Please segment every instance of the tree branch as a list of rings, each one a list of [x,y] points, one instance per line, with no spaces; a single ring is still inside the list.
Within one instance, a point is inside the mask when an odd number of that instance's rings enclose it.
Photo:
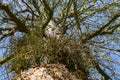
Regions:
[[[102,70],[98,63],[94,60],[93,59],[93,63],[97,71],[103,76],[105,80],[112,80],[110,76],[104,71]]]
[[[6,34],[1,34],[0,37],[0,41],[4,38],[14,34],[16,30],[15,28],[6,28],[2,29],[1,27],[0,31],[1,30],[5,31],[8,30],[10,31]]]
[[[43,2],[45,8],[48,12],[48,18],[46,22],[44,24],[42,28],[43,32],[43,35],[45,30],[45,29],[48,24],[52,18],[53,14],[53,11],[47,3],[46,0],[41,1]]]
[[[108,34],[113,34],[113,32],[120,26],[120,22],[119,24],[117,24],[113,26],[107,30],[104,30],[101,34],[101,35]]]
[[[82,42],[85,43],[89,40],[97,36],[102,34],[103,30],[107,27],[120,16],[120,14],[117,14],[110,19],[112,20],[110,20],[100,28],[96,31],[94,32],[82,39]]]
[[[24,23],[19,19],[11,12],[9,7],[5,5],[4,6],[1,2],[0,4],[0,9],[4,10],[15,23],[16,23],[17,27],[16,29],[21,32],[28,33],[29,33],[29,28],[28,30],[27,26],[25,26],[25,23]]]
[[[81,37],[82,37],[82,33],[79,20],[77,8],[77,2],[75,0],[73,4],[74,4],[74,13],[75,19],[78,29],[78,33],[80,36]]]
[[[97,45],[100,46],[98,47],[105,49],[114,51],[119,52],[120,52],[120,49],[111,48],[104,46]]]
[[[5,31],[9,30],[9,31],[13,28],[0,28],[0,31]]]
[[[15,58],[15,55],[13,54],[11,55],[10,55],[4,59],[0,60],[0,66],[1,66],[9,61],[14,58]]]
[[[37,11],[40,16],[41,13],[39,9],[39,7],[36,1],[37,0],[31,0],[33,1],[33,5]]]

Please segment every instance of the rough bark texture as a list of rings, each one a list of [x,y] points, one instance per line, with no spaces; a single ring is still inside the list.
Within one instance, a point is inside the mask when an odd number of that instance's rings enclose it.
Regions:
[[[13,80],[85,80],[83,79],[82,79],[84,75],[83,76],[82,72],[80,72],[80,76],[81,77],[77,78],[65,68],[65,66],[61,64],[46,64],[48,65],[44,65],[37,67],[28,69],[28,70],[22,72],[18,75],[15,76]]]

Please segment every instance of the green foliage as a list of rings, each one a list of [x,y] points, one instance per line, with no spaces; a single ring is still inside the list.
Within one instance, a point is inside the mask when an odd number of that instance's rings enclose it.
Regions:
[[[14,47],[14,54],[16,54],[16,57],[9,63],[11,71],[15,71],[17,73],[22,70],[29,69],[27,68],[38,66],[43,64],[52,63],[61,63],[65,65],[70,71],[74,71],[79,68],[79,69],[83,69],[86,72],[90,66],[92,64],[88,55],[89,51],[90,51],[89,48],[88,48],[81,44],[80,40],[78,39],[74,39],[70,40],[70,38],[64,37],[60,39],[50,38],[46,38],[41,36],[41,34],[36,31],[34,31],[30,33],[32,34],[26,35],[23,36],[25,37],[20,38],[17,42]],[[89,62],[88,60],[89,58]]]

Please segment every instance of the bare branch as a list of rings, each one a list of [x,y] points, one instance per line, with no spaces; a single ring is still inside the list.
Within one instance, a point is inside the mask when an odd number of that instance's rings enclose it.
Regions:
[[[112,80],[110,76],[103,70],[101,68],[97,62],[95,60],[93,63],[98,72],[103,76],[105,80]]]
[[[28,33],[29,33],[29,31],[27,27],[26,25],[25,27],[25,23],[24,23],[19,19],[11,12],[9,7],[5,5],[4,6],[1,2],[0,5],[0,9],[4,10],[10,17],[15,23],[16,23],[17,27],[16,29],[21,32]]]
[[[113,26],[107,30],[104,30],[101,34],[101,35],[108,34],[113,34],[114,31],[119,27],[120,27],[120,24],[117,24]]]
[[[4,31],[5,29],[5,31],[8,30],[10,31],[6,34],[1,34],[0,37],[0,41],[4,38],[10,36],[14,34],[16,30],[14,29],[16,28],[6,28],[2,29],[2,28],[0,29]]]
[[[105,49],[114,51],[119,52],[120,52],[120,49],[111,48],[103,46],[98,45],[100,46],[98,47]]]
[[[53,14],[53,11],[47,3],[46,0],[41,1],[43,2],[45,8],[48,12],[48,18],[46,22],[44,24],[42,28],[43,32],[43,35],[45,30],[45,29],[48,24],[52,18]]]
[[[0,31],[4,31],[9,30],[9,31],[13,28],[0,28]]]
[[[112,20],[110,20],[105,24],[102,26],[100,27],[102,28],[100,28],[96,31],[85,37],[82,41],[83,42],[85,42],[97,36],[102,34],[103,30],[107,27],[120,16],[119,14],[117,14],[110,19]]]
[[[33,5],[39,14],[40,16],[41,13],[39,9],[39,7],[36,1],[37,0],[32,0],[33,4]]]
[[[0,66],[1,66],[9,61],[14,58],[15,58],[15,55],[13,54],[1,60],[0,61]]]
[[[79,33],[80,37],[82,37],[82,33],[79,20],[78,15],[77,7],[77,3],[78,2],[74,1],[74,14],[76,22],[78,29],[78,33],[79,31],[78,35]]]

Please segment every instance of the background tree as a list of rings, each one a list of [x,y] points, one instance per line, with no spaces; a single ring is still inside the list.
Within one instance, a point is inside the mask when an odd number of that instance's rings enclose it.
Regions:
[[[2,43],[6,42],[10,45],[6,47],[8,55],[0,61],[0,65],[2,65],[7,62],[7,64],[11,65],[10,67],[11,71],[19,72],[19,70],[23,70],[35,66],[47,63],[56,63],[58,62],[64,64],[70,71],[74,72],[78,70],[82,70],[86,74],[88,78],[93,78],[91,79],[98,78],[107,80],[110,79],[119,79],[118,66],[119,68],[119,51],[120,53],[119,46],[119,36],[120,30],[119,25],[120,27],[119,16],[120,18],[119,10],[120,4],[119,0],[63,0],[48,0],[50,1],[42,0],[15,0],[13,1],[9,0],[7,1],[1,0],[0,5],[0,39]],[[6,40],[7,36],[9,39]],[[17,63],[20,62],[20,64]],[[17,33],[20,32],[22,33]],[[14,65],[16,64],[17,66]]]

